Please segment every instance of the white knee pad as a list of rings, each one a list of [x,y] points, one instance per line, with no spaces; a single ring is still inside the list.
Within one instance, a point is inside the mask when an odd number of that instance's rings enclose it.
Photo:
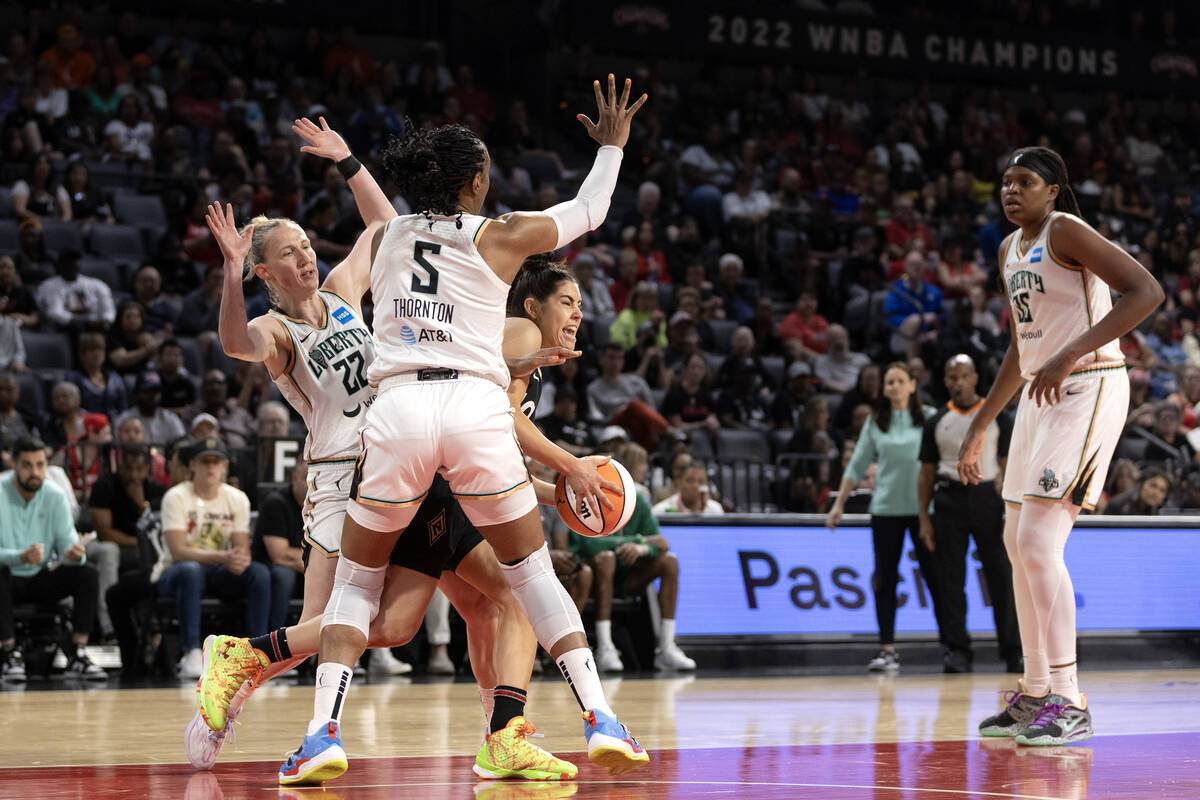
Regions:
[[[540,548],[516,565],[501,564],[504,575],[543,648],[549,652],[555,643],[570,633],[584,633],[581,619],[577,609],[555,574],[547,545],[543,544]]]
[[[335,570],[334,584],[322,620],[322,630],[329,625],[346,625],[358,629],[365,637],[369,637],[370,622],[377,616],[386,575],[387,564],[376,567],[366,567],[350,560],[342,555]]]

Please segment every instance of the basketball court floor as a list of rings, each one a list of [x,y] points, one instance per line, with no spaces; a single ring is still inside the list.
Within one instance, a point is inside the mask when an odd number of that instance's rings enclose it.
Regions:
[[[538,743],[580,765],[578,780],[568,783],[479,782],[470,771],[483,724],[476,687],[468,683],[354,682],[343,719],[343,740],[351,759],[349,772],[322,788],[278,788],[274,774],[288,751],[298,746],[313,703],[309,685],[269,684],[251,697],[215,770],[198,774],[186,764],[182,734],[195,708],[193,688],[38,690],[38,685],[0,692],[0,715],[6,733],[0,751],[0,798],[224,798],[508,800],[650,800],[690,798],[843,799],[957,798],[1043,800],[1200,798],[1200,671],[1194,670],[1087,671],[1082,677],[1099,734],[1080,746],[1018,749],[1010,740],[981,740],[975,733],[976,722],[999,707],[999,691],[1012,687],[1011,677],[999,674],[802,677],[684,677],[606,681],[612,704],[653,757],[650,766],[618,779],[587,763],[579,711],[562,680],[539,680],[532,685],[528,716],[546,737]]]

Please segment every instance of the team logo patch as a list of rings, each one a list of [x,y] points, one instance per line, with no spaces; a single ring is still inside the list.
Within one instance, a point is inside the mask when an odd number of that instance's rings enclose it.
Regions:
[[[1044,468],[1043,475],[1038,482],[1044,492],[1049,492],[1059,487],[1060,483],[1052,470]]]
[[[1042,261],[1043,247],[1038,247],[1033,249],[1031,253],[1030,263],[1038,263]]]
[[[333,319],[339,323],[344,324],[353,319],[354,319],[354,315],[350,310],[343,306],[333,312]]]
[[[417,338],[415,332],[407,325],[402,325],[399,331],[400,338],[403,343],[408,346],[412,346],[416,344]]]
[[[323,369],[328,369],[329,364],[325,355],[318,346],[313,348],[309,353],[309,358]]]
[[[444,508],[427,524],[427,529],[429,533],[429,542],[432,548],[438,539],[446,533],[446,513]]]

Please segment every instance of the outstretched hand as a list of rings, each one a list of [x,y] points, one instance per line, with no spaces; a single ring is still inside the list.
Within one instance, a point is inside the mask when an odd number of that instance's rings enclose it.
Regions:
[[[611,145],[623,148],[627,142],[632,118],[647,99],[648,95],[644,94],[630,107],[626,108],[631,92],[631,80],[626,78],[619,101],[617,97],[614,74],[609,73],[608,78],[608,96],[605,100],[599,81],[594,81],[594,90],[598,108],[598,115],[596,123],[584,114],[577,115],[591,137],[601,145]]]
[[[505,358],[512,378],[524,378],[539,368],[560,365],[569,359],[581,356],[581,351],[572,350],[559,346],[550,346],[519,357]]]
[[[308,143],[300,148],[302,152],[330,159],[336,163],[352,155],[351,150],[339,134],[328,126],[325,119],[322,115],[319,119],[320,127],[307,118],[303,118],[295,120],[292,127],[294,133]]]
[[[223,213],[219,202],[211,203],[206,212],[206,221],[225,258],[227,268],[235,265],[241,272],[244,260],[252,245],[253,225],[246,226],[244,232],[239,234],[236,225],[232,205],[227,203]]]

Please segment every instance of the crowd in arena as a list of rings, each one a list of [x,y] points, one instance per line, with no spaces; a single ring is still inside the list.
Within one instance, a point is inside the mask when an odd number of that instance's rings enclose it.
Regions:
[[[893,360],[907,363],[928,406],[944,405],[943,364],[960,352],[973,359],[985,390],[1008,344],[1009,303],[996,271],[1000,242],[1011,229],[997,205],[998,172],[1014,147],[1043,143],[1064,155],[1084,217],[1160,280],[1169,299],[1147,325],[1120,340],[1133,387],[1128,420],[1098,513],[1155,514],[1170,508],[1200,513],[1200,337],[1200,165],[1192,134],[1200,125],[1200,100],[1125,98],[1112,91],[1087,102],[1045,86],[1037,95],[922,82],[890,95],[863,75],[825,75],[793,69],[718,70],[659,61],[636,67],[634,82],[651,97],[635,121],[608,221],[560,253],[579,283],[585,315],[579,357],[549,372],[537,422],[549,438],[578,456],[639,444],[648,459],[643,480],[658,512],[827,511],[865,422],[881,402],[881,371]],[[550,109],[535,109],[510,87],[490,86],[484,69],[434,45],[368,48],[349,25],[340,31],[247,29],[228,17],[209,27],[124,13],[100,29],[69,4],[62,19],[31,13],[0,44],[0,446],[8,470],[16,442],[40,438],[72,507],[90,512],[85,528],[134,561],[139,508],[117,485],[136,486],[156,508],[164,491],[187,475],[188,460],[231,459],[230,482],[248,482],[259,441],[304,434],[263,368],[224,357],[216,333],[221,294],[221,255],[203,218],[209,202],[231,203],[239,223],[259,214],[290,216],[304,225],[324,275],[348,253],[363,225],[350,192],[333,163],[301,153],[292,120],[324,116],[374,174],[383,145],[407,127],[460,123],[476,131],[491,149],[491,188],[482,215],[545,208],[572,194],[590,156],[573,115],[592,106],[592,77],[610,64],[585,50],[562,56]],[[252,589],[256,630],[282,613],[270,589],[267,548],[255,545],[255,559],[240,567]],[[117,469],[116,443],[145,456],[145,476],[136,480]],[[270,302],[260,281],[246,285],[248,314],[264,314]],[[419,211],[379,176],[398,213]],[[103,635],[122,624],[102,600]],[[869,470],[856,491],[862,509],[874,483]]]

